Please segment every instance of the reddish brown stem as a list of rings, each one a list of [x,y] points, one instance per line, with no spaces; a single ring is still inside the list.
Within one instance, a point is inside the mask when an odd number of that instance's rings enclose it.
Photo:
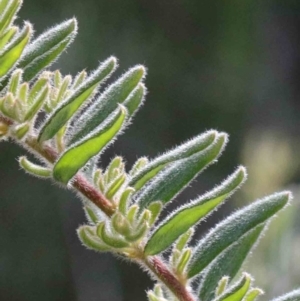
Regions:
[[[148,268],[171,290],[177,297],[180,301],[195,301],[194,297],[187,289],[168,268],[160,258],[156,256],[144,259],[144,261]],[[106,214],[109,216],[113,215],[115,209],[111,203],[106,199],[104,195],[91,184],[82,174],[78,173],[75,177],[73,181],[73,187],[82,194],[90,200]],[[26,141],[27,145],[32,149],[42,156],[51,163],[53,163],[58,159],[58,154],[55,149],[50,146],[46,144],[42,145],[38,143],[35,137],[29,137]]]
[[[193,301],[197,300],[194,297],[180,281],[172,273],[164,263],[158,256],[154,256],[145,259],[145,263],[150,270],[169,288],[180,301]]]
[[[98,207],[108,216],[112,216],[115,210],[110,202],[106,199],[102,193],[94,188],[82,174],[77,174],[74,179],[73,184],[74,187],[85,196],[90,200]]]
[[[90,200],[106,214],[109,216],[113,215],[115,209],[111,203],[106,199],[104,195],[91,184],[82,174],[78,173],[75,177],[73,183],[73,187]],[[59,153],[58,155],[57,151],[50,146],[46,144],[41,145],[37,141],[35,137],[32,136],[27,138],[26,142],[28,146],[51,163],[53,163],[57,160]]]

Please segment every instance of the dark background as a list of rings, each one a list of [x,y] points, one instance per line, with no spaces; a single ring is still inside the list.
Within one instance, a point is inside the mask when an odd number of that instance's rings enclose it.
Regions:
[[[17,23],[21,24],[22,20],[30,20],[34,25],[37,35],[54,24],[76,15],[79,22],[79,34],[75,42],[53,67],[61,69],[64,74],[75,74],[82,69],[93,70],[99,62],[111,55],[118,57],[120,66],[113,79],[135,64],[144,64],[148,70],[146,82],[149,91],[146,104],[139,113],[130,129],[105,154],[101,162],[104,167],[115,154],[124,155],[129,166],[139,157],[145,155],[151,157],[207,129],[213,128],[230,133],[230,143],[217,165],[213,166],[197,179],[189,189],[178,198],[177,204],[204,192],[229,174],[239,163],[249,167],[249,181],[244,190],[237,195],[212,219],[201,227],[203,229],[224,217],[230,211],[266,194],[292,186],[297,196],[300,173],[299,163],[300,153],[300,84],[300,0],[243,0],[229,1],[193,0],[84,0],[25,0]],[[21,172],[15,159],[25,151],[6,142],[0,146],[0,300],[15,301],[58,301],[62,300],[87,301],[131,301],[146,300],[145,290],[151,288],[152,284],[147,275],[137,267],[117,260],[108,254],[97,254],[83,248],[78,241],[75,230],[85,219],[79,199],[72,193],[61,189],[50,182],[35,179]],[[255,267],[259,261],[249,261],[258,286],[265,280],[268,289],[266,296],[282,293],[300,285],[299,250],[299,219],[296,214],[284,217],[288,222],[287,231],[291,238],[288,242],[284,233],[279,238],[275,225],[269,230],[274,232],[271,252],[273,257],[268,256],[271,243],[265,243],[265,248],[258,251],[261,259],[265,256],[270,262],[268,267],[264,259],[265,271]],[[299,212],[299,198],[295,197],[293,212]],[[298,269],[291,274],[291,266]],[[276,266],[283,265],[284,271]]]

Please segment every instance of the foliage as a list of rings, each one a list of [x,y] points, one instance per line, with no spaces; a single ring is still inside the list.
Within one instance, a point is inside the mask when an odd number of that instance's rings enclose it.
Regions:
[[[288,192],[274,193],[236,212],[220,223],[199,241],[192,245],[191,239],[197,225],[218,208],[243,184],[246,178],[245,167],[238,167],[233,174],[212,190],[180,207],[164,218],[159,218],[161,212],[204,169],[217,161],[228,141],[227,134],[210,130],[151,160],[144,157],[139,158],[128,173],[123,158],[116,156],[105,169],[96,166],[100,155],[131,122],[132,118],[143,103],[146,89],[143,83],[146,72],[143,66],[133,67],[100,93],[99,88],[115,70],[117,65],[117,59],[112,57],[103,62],[95,71],[88,74],[84,71],[78,73],[74,79],[70,75],[64,76],[59,72],[46,70],[74,39],[77,31],[77,23],[74,18],[50,29],[34,40],[32,26],[27,22],[22,29],[14,25],[15,16],[22,4],[22,0],[0,0],[0,73],[1,91],[0,108],[1,112],[0,133],[3,140],[9,139],[21,145],[37,157],[39,164],[31,162],[23,155],[19,160],[20,166],[31,175],[43,178],[48,178],[79,193],[89,222],[78,229],[78,235],[83,245],[97,252],[111,252],[137,263],[149,272],[157,282],[153,290],[147,293],[150,301],[178,300],[183,301],[201,300],[252,301],[263,292],[253,286],[253,278],[245,272],[236,282],[231,283],[248,255],[256,244],[275,215],[289,203],[292,195]],[[300,300],[299,290],[279,298],[281,300]]]

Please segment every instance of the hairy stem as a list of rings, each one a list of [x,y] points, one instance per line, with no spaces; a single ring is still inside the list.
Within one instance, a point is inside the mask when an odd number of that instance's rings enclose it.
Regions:
[[[169,288],[172,293],[181,301],[195,301],[195,298],[170,270],[158,256],[154,256],[141,259],[144,265],[147,266],[152,273]],[[108,216],[112,216],[115,211],[115,209],[111,202],[99,191],[79,172],[74,178],[71,185],[79,192],[90,200]],[[30,151],[43,157],[48,163],[54,164],[60,154],[51,146],[45,143],[43,144],[38,143],[37,139],[34,135],[30,135],[25,139],[25,144]],[[10,126],[14,123],[11,120],[0,115],[0,121]]]
[[[154,257],[149,257],[144,260],[145,265],[155,274],[157,278],[165,284],[180,301],[193,301],[197,300],[194,297],[187,289],[168,268],[161,259],[157,256],[152,256]]]
[[[89,199],[107,215],[111,217],[115,210],[115,209],[110,201],[106,199],[104,195],[91,184],[82,174],[78,173],[74,178],[72,182],[72,186],[83,195]],[[53,163],[57,160],[59,154],[50,146],[46,144],[42,144],[42,145],[38,143],[36,137],[30,135],[25,141],[28,146],[48,161],[48,162]]]

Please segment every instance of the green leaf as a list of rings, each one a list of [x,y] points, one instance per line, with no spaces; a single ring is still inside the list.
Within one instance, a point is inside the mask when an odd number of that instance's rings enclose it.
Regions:
[[[48,86],[46,86],[42,91],[36,98],[32,105],[31,105],[26,114],[24,119],[25,121],[29,121],[33,119],[36,115],[42,106],[46,101],[48,97],[49,93],[49,89],[50,90]]]
[[[42,34],[29,45],[24,53],[20,62],[19,67],[24,70],[24,80],[29,81],[33,78],[42,70],[49,65],[55,61],[55,60],[66,48],[74,39],[76,35],[77,31],[77,23],[76,19],[71,19],[56,26],[48,30]]]
[[[108,251],[110,248],[103,243],[93,232],[92,227],[88,226],[81,226],[77,231],[78,236],[83,245],[90,249],[101,252]]]
[[[127,113],[125,108],[121,107],[118,113],[110,119],[106,121],[104,125],[101,124],[98,128],[89,135],[77,143],[69,147],[63,154],[59,159],[55,165],[53,171],[53,175],[56,180],[61,182],[67,184],[72,177],[76,174],[78,170],[84,166],[91,158],[95,156],[106,147],[121,130],[126,118]]]
[[[107,231],[107,224],[104,224],[104,222],[101,222],[97,227],[97,234],[107,245],[117,249],[120,248],[124,248],[128,246],[129,244],[123,238],[119,236],[113,235]]]
[[[32,32],[32,28],[30,24],[29,23],[25,23],[25,25],[23,29],[7,46],[4,50],[4,51],[0,53],[0,78],[5,76],[13,67],[19,59],[25,47],[29,41]]]
[[[147,163],[144,168],[140,169],[133,177],[128,184],[133,187],[137,190],[141,189],[145,184],[155,176],[168,164],[178,160],[186,158],[204,149],[214,141],[217,133],[216,131],[209,131],[186,142],[179,146]]]
[[[10,28],[0,37],[0,52],[6,45],[6,44],[10,42],[12,38],[16,35],[18,31],[18,27],[16,26],[14,26]],[[1,12],[1,8],[0,10]]]
[[[219,282],[218,283],[217,287],[215,291],[215,296],[217,297],[222,294],[223,294],[227,287],[228,286],[229,278],[228,276],[223,276]]]
[[[154,232],[148,241],[145,248],[145,255],[154,255],[160,253],[173,244],[177,239],[179,237],[199,222],[210,213],[227,198],[246,180],[246,172],[244,168],[240,167],[227,179],[218,187],[199,198],[185,205],[178,209],[168,217],[166,217],[162,223],[158,225]]]
[[[21,69],[18,69],[14,71],[9,81],[8,88],[8,92],[10,92],[14,95],[17,95],[21,81],[22,77],[22,73],[23,73]]]
[[[51,175],[51,170],[48,168],[43,167],[38,165],[31,162],[24,156],[19,158],[19,163],[22,168],[28,173],[38,177],[50,177]]]
[[[105,194],[108,199],[112,199],[113,197],[119,190],[124,183],[126,179],[126,176],[123,174],[122,174],[114,180],[108,188]]]
[[[2,35],[6,29],[10,26],[13,21],[16,14],[19,10],[22,4],[22,0],[12,0],[8,2],[7,1],[3,1],[5,2],[0,6],[5,5],[5,7],[4,9],[0,16],[0,35]],[[3,10],[0,10],[1,13],[2,11]]]
[[[214,299],[215,290],[220,279],[225,275],[232,279],[233,279],[239,270],[246,258],[261,235],[265,225],[266,224],[262,224],[251,230],[241,237],[238,241],[234,243],[223,252],[211,263],[201,279],[201,282],[199,292],[199,296],[200,300],[205,301],[209,301]]]
[[[45,74],[42,74],[34,84],[30,90],[30,92],[28,98],[28,105],[32,105],[36,99],[36,98],[45,87],[49,81],[49,76],[48,72],[45,72]]]
[[[159,174],[161,175],[154,178],[152,182],[148,184],[144,190],[142,190],[140,194],[135,197],[141,208],[145,207],[151,203],[158,200],[164,203],[166,203],[170,201],[194,179],[203,169],[216,160],[223,150],[227,141],[227,135],[222,133],[217,135],[215,141],[205,149],[185,159],[180,160],[172,164]]]
[[[244,298],[243,301],[252,301],[256,300],[258,296],[263,294],[264,293],[261,289],[257,288],[253,288],[251,289],[250,289]],[[299,301],[300,301],[300,299],[296,300]]]
[[[272,300],[273,301],[300,301],[300,289],[298,289],[293,291],[292,291],[284,295]]]
[[[80,139],[85,136],[93,130],[108,116],[117,108],[118,103],[126,106],[125,102],[132,92],[137,86],[144,76],[145,72],[145,68],[142,66],[137,66],[132,68],[114,83],[108,87],[94,103],[87,109],[85,113],[80,116],[76,121],[76,123],[70,138],[69,145],[74,143]]]
[[[262,199],[236,212],[220,223],[205,236],[199,243],[197,247],[196,247],[189,266],[188,277],[190,278],[198,274],[206,267],[224,250],[233,243],[235,242],[246,233],[260,224],[264,223],[271,218],[280,210],[285,207],[288,202],[291,198],[291,192],[280,192],[282,193],[277,193]]]
[[[144,84],[140,83],[137,86],[130,94],[123,104],[127,109],[130,117],[134,117],[132,116],[137,112],[138,108],[140,108],[144,101],[144,99],[146,92],[146,88]]]
[[[4,11],[8,5],[11,0],[0,0],[0,12],[4,12]]]
[[[113,56],[99,66],[99,68],[86,79],[85,82],[80,85],[48,118],[46,122],[43,126],[41,130],[38,138],[39,142],[42,142],[52,138],[69,120],[74,114],[81,106],[92,94],[97,88],[100,83],[104,80],[115,70],[116,66],[116,60]]]
[[[248,291],[250,287],[252,280],[249,274],[244,273],[242,278],[241,279],[237,284],[225,291],[226,292],[219,297],[214,300],[216,301],[242,301],[242,300]]]

